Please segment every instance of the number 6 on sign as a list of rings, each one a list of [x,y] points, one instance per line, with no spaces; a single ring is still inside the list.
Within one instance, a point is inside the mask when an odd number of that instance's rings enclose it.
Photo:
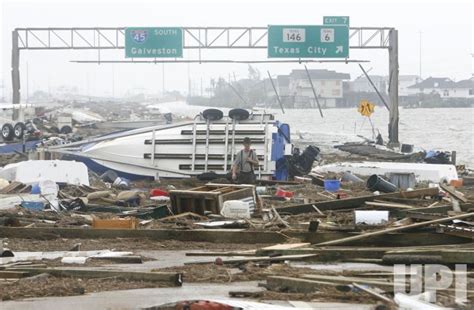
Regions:
[[[334,29],[328,28],[322,28],[320,32],[320,41],[324,43],[333,43],[334,41]]]

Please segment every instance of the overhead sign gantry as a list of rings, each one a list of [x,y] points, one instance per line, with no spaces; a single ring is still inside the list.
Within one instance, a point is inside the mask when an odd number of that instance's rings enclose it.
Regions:
[[[131,62],[129,63],[156,62],[160,58],[166,58],[160,62],[174,63],[183,62],[213,63],[246,62],[276,62],[269,53],[270,59],[256,61],[221,59],[203,60],[199,52],[199,59],[177,59],[183,56],[183,49],[196,49],[200,51],[208,49],[268,49],[274,43],[282,44],[283,50],[288,45],[297,44],[294,39],[307,49],[303,53],[313,54],[308,59],[303,55],[287,57],[280,54],[283,62],[347,62],[354,61],[347,58],[350,49],[387,49],[389,58],[389,134],[390,144],[398,144],[398,78],[399,74],[398,55],[398,30],[388,27],[349,27],[349,18],[342,16],[326,16],[323,25],[306,26],[302,28],[298,26],[258,27],[187,27],[173,28],[165,27],[148,29],[162,31],[163,36],[159,38],[150,37],[148,33],[138,31],[132,34],[133,30],[143,30],[149,28],[103,27],[69,28],[17,28],[12,31],[12,75],[13,103],[20,103],[20,75],[19,66],[20,50],[60,50],[71,49],[98,50],[98,61],[85,60],[79,62],[112,63]],[[132,60],[100,60],[100,50],[126,49],[125,55]],[[163,37],[168,37],[165,45],[150,48],[145,41],[151,39],[158,43]],[[316,46],[319,55],[333,55],[326,60],[313,55]],[[283,29],[304,29],[305,42],[301,42],[302,32],[293,30],[284,32]],[[347,30],[347,35],[340,35],[338,30],[343,25]],[[150,60],[135,60],[135,58],[149,58]],[[289,41],[283,43],[285,34]],[[327,43],[321,42],[321,38],[327,39]],[[130,38],[126,35],[128,28],[130,32]],[[166,35],[166,30],[175,29]],[[274,41],[273,30],[277,33]],[[131,43],[127,47],[127,40]],[[306,46],[310,42],[315,44]],[[321,50],[326,47],[326,51]]]

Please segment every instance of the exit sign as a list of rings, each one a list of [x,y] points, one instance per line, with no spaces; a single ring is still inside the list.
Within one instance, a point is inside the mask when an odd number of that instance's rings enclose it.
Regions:
[[[349,16],[324,16],[323,20],[323,24],[326,25],[345,25],[349,27],[349,23],[350,19]]]

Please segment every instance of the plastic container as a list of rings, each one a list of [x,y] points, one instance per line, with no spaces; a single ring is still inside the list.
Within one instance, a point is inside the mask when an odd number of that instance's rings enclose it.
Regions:
[[[341,178],[342,181],[345,182],[360,183],[364,183],[364,181],[360,178],[356,176],[350,172],[346,171],[347,172],[344,172]]]
[[[41,193],[41,194],[49,203],[52,209],[56,211],[60,211],[59,203],[58,198],[59,187],[58,186],[54,181],[50,180],[42,180],[39,182],[39,186]]]
[[[462,178],[460,179],[454,179],[450,181],[450,185],[455,187],[456,188],[462,187],[463,185],[463,180]]]
[[[222,216],[223,216],[227,218],[245,218],[249,219],[251,216],[250,207],[250,203],[239,200],[228,200],[223,203],[223,206],[220,212]]]
[[[329,192],[335,192],[339,190],[340,188],[340,180],[324,180],[324,189]]]
[[[401,147],[401,152],[404,153],[413,153],[414,145],[408,144],[402,144]]]
[[[33,211],[42,211],[44,208],[44,203],[40,201],[23,201],[22,203],[21,201],[21,206],[26,209]]]
[[[30,186],[32,186],[31,189],[31,194],[40,194],[41,192],[41,191],[40,187],[38,183],[33,184]]]
[[[372,191],[379,191],[384,193],[388,193],[395,192],[398,190],[397,186],[387,181],[381,177],[375,174],[371,176],[370,176],[368,180],[367,181],[367,188]]]
[[[294,192],[288,191],[286,191],[280,188],[278,188],[276,192],[276,196],[281,197],[292,198],[294,196]]]
[[[150,195],[151,197],[158,196],[169,196],[169,193],[166,191],[161,189],[155,188],[150,191]]]

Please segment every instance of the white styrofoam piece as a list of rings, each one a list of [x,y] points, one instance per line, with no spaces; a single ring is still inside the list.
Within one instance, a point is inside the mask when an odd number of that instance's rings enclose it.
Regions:
[[[419,163],[380,162],[342,162],[340,163],[330,164],[313,168],[313,173],[326,173],[331,172],[336,173],[340,173],[348,171],[357,175],[369,176],[375,174],[380,175],[384,175],[388,173],[414,173],[417,181],[443,182],[444,181],[450,182],[452,180],[457,180],[458,176],[455,165]]]
[[[64,183],[76,185],[89,185],[88,171],[87,166],[83,163],[74,161],[54,160],[30,160],[6,165],[0,172],[0,178],[3,178],[9,181],[17,181],[26,184],[30,184],[37,183],[42,180],[50,180],[59,183]]]

